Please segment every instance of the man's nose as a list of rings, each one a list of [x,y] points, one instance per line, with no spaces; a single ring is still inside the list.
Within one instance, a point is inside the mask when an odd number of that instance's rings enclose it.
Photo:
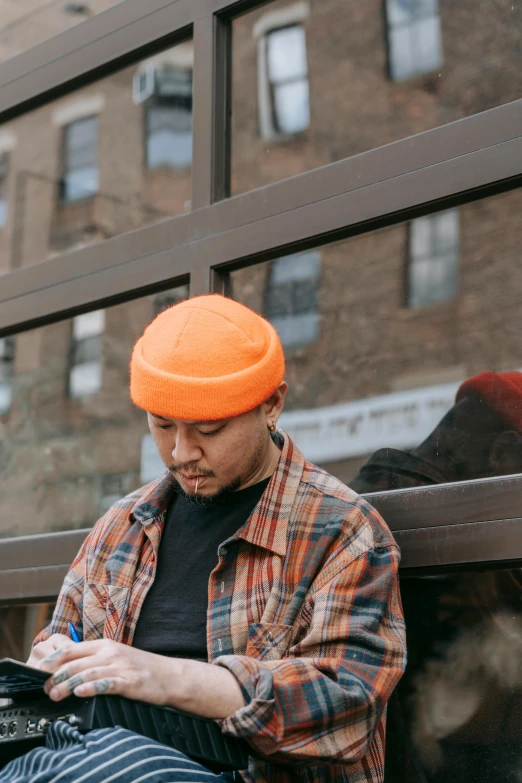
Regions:
[[[195,441],[190,435],[181,433],[178,430],[174,447],[172,451],[172,456],[176,463],[181,465],[196,462],[202,457],[202,451]]]

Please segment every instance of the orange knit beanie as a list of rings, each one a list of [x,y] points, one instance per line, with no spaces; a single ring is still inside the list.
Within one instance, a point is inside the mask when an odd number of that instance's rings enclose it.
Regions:
[[[132,400],[137,406],[149,412],[166,417],[190,421],[210,421],[236,416],[255,408],[269,398],[283,380],[285,368],[283,350],[277,333],[269,322],[242,304],[220,295],[205,295],[186,300],[171,307],[159,314],[136,343],[132,354],[130,392]]]

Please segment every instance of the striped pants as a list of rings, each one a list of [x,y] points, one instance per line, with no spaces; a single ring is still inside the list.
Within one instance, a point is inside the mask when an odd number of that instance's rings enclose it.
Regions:
[[[176,783],[180,781],[188,783],[227,783],[230,779],[228,773],[221,775],[213,773],[180,752],[130,731],[118,727],[95,730],[83,735],[76,729],[60,721],[52,724],[49,730],[45,747],[36,748],[7,764],[0,772],[0,783]]]

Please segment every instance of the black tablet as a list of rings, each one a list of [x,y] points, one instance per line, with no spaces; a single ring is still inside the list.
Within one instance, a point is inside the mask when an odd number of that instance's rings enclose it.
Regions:
[[[51,673],[30,667],[23,663],[8,658],[0,659],[0,698],[9,698],[21,693],[42,690],[44,682],[48,679]]]

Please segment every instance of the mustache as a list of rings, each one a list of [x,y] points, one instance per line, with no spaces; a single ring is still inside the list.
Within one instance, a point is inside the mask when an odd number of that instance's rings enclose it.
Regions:
[[[209,470],[201,468],[193,463],[184,463],[186,464],[177,465],[173,464],[169,465],[169,470],[173,473],[179,473],[189,475],[214,476],[213,472]]]

